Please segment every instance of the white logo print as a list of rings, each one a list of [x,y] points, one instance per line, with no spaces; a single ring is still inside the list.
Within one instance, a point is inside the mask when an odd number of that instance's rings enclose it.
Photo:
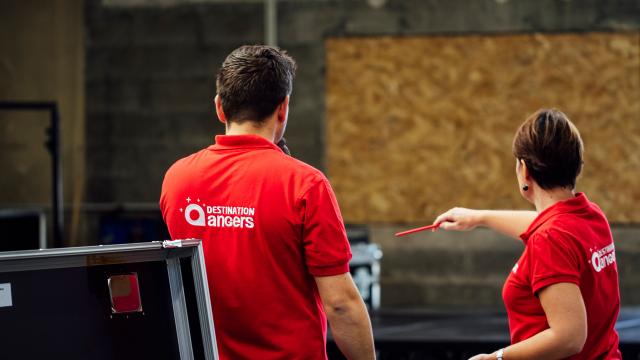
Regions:
[[[192,199],[188,196],[185,201],[189,204],[184,209],[180,207],[179,211],[184,213],[184,217],[188,224],[195,226],[206,227],[204,226],[223,228],[246,228],[251,229],[255,226],[254,222],[255,208],[238,206],[209,206],[201,202],[200,198],[197,198],[196,203],[191,203]]]
[[[206,226],[205,213],[202,207],[196,204],[189,204],[184,211],[185,218],[188,223],[195,226]],[[198,216],[195,220],[192,217],[192,212],[196,212]]]
[[[512,271],[514,274],[517,273],[519,266],[519,265],[517,262],[512,269]]]
[[[600,272],[606,267],[615,263],[616,262],[615,249],[613,242],[611,244],[599,250],[591,249],[590,250],[592,253],[591,260],[589,261],[596,271],[596,272]]]

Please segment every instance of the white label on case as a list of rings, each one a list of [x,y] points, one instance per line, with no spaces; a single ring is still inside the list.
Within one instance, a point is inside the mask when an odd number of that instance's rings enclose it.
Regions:
[[[0,307],[10,307],[12,306],[12,302],[11,285],[10,283],[2,283],[4,284],[0,284]]]

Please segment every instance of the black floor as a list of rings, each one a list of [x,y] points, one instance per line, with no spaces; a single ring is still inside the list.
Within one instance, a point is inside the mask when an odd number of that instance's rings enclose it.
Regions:
[[[467,359],[474,354],[491,352],[509,344],[509,335],[507,319],[504,313],[486,311],[466,312],[396,311],[384,310],[372,315],[373,332],[379,359],[408,360],[457,359]],[[616,327],[620,335],[620,347],[624,359],[640,360],[640,308],[623,308]],[[330,360],[344,359],[333,342],[330,341],[328,347]]]

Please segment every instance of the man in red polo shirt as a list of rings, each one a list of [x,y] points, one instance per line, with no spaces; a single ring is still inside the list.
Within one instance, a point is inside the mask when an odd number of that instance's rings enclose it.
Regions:
[[[336,343],[348,359],[371,359],[375,357],[370,323],[365,306],[350,276],[348,264],[351,254],[338,205],[328,180],[320,171],[287,155],[275,144],[281,141],[287,122],[290,95],[296,66],[292,58],[277,48],[265,46],[243,46],[233,51],[225,60],[217,77],[216,111],[220,121],[226,124],[226,134],[215,138],[215,144],[176,162],[167,172],[163,184],[160,206],[172,238],[200,238],[203,243],[220,359],[326,359],[326,323],[327,317]]]

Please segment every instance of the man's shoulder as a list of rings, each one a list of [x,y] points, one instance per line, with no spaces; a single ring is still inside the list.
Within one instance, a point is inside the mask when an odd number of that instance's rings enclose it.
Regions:
[[[167,170],[164,177],[164,182],[173,183],[177,181],[181,181],[186,178],[192,178],[193,172],[199,172],[198,167],[201,162],[199,161],[208,149],[205,148],[175,161]]]
[[[307,174],[311,174],[323,177],[323,173],[318,169],[311,165],[305,162],[288,155],[282,156],[282,158],[285,165],[299,172]]]
[[[294,175],[299,176],[307,181],[316,182],[326,180],[326,177],[323,172],[311,165],[295,158],[291,156],[282,154],[284,156],[278,156],[278,161],[273,163],[277,170]]]
[[[167,172],[178,169],[182,170],[182,169],[186,168],[191,167],[204,155],[208,148],[205,148],[200,150],[177,160],[170,166]]]
[[[258,172],[266,174],[277,174],[283,178],[297,178],[305,182],[313,182],[328,181],[323,172],[311,165],[281,152],[275,151],[268,151],[261,154],[258,161],[263,166],[256,166],[255,162],[253,169]],[[170,178],[174,179],[179,178],[190,177],[194,171],[199,172],[205,167],[210,168],[212,159],[207,158],[206,155],[209,149],[205,148],[176,161],[170,166],[165,175],[165,179]],[[253,156],[252,161],[257,160]]]

